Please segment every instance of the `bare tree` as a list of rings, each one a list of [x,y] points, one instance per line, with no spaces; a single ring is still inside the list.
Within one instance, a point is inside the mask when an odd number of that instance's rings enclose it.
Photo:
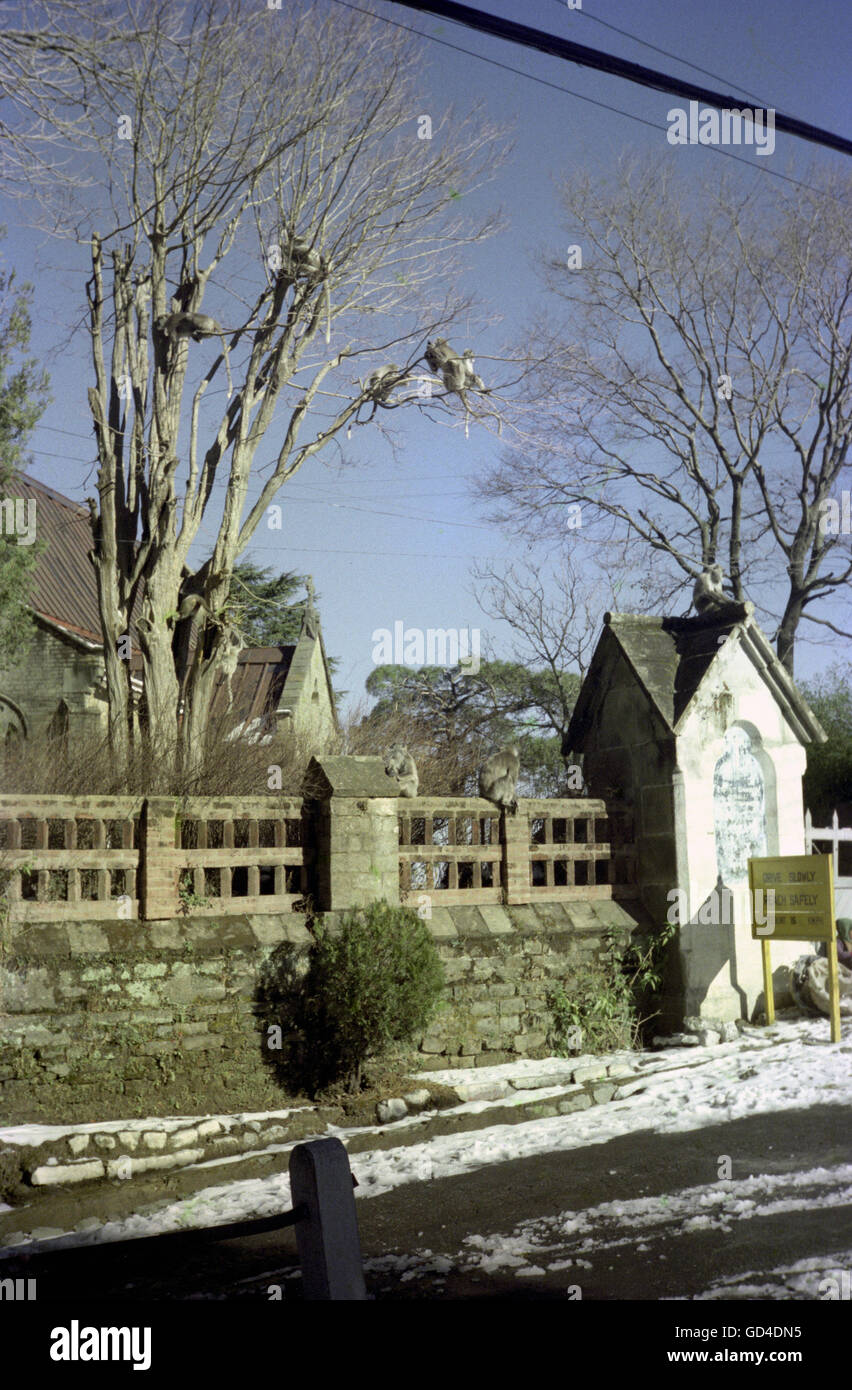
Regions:
[[[729,181],[700,197],[666,168],[624,165],[612,187],[576,177],[564,189],[571,249],[544,263],[548,288],[566,307],[564,322],[538,325],[535,354],[548,357],[536,380],[541,426],[530,444],[506,457],[483,480],[483,495],[499,497],[496,516],[540,537],[566,532],[566,507],[582,504],[584,532],[631,543],[637,568],[650,578],[650,601],[666,604],[707,566],[721,561],[737,599],[744,598],[744,585],[758,586],[777,625],[777,652],[792,673],[795,637],[802,617],[848,637],[825,613],[825,600],[849,585],[852,569],[849,538],[824,523],[847,461],[852,407],[852,265],[848,178],[809,176],[821,189],[781,186],[736,191]]]
[[[214,687],[232,668],[242,639],[228,602],[233,565],[262,521],[275,525],[274,497],[309,458],[333,444],[378,398],[376,376],[391,349],[401,362],[391,381],[394,403],[459,411],[459,393],[413,387],[428,334],[451,323],[467,305],[453,289],[458,276],[453,251],[490,233],[494,219],[472,223],[458,214],[461,200],[494,165],[498,132],[475,113],[461,120],[447,110],[424,127],[414,79],[417,59],[408,38],[378,21],[334,7],[269,9],[241,0],[175,4],[173,0],[127,0],[123,5],[57,0],[0,37],[0,79],[15,95],[17,115],[8,125],[9,177],[91,250],[88,310],[95,378],[89,397],[97,444],[99,501],[90,502],[107,675],[112,747],[124,759],[135,734],[125,636],[134,614],[143,659],[147,731],[154,747],[177,746],[186,761],[200,756]],[[216,536],[203,564],[189,558],[206,522]],[[272,447],[260,473],[252,467],[263,442]],[[389,377],[380,386],[387,405]]]
[[[564,554],[549,576],[543,568],[529,563],[522,571],[515,566],[477,565],[473,570],[478,601],[484,612],[507,623],[516,636],[511,649],[511,660],[529,669],[529,680],[541,717],[540,732],[560,736],[562,758],[570,762],[573,753],[567,742],[567,732],[581,680],[585,675],[599,631],[598,603],[600,591],[578,576],[569,555]]]

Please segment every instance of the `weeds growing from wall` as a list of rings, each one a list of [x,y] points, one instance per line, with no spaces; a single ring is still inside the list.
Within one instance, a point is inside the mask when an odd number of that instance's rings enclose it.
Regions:
[[[651,941],[632,946],[625,951],[614,937],[609,937],[600,956],[573,969],[565,985],[557,984],[546,997],[552,1021],[547,1040],[556,1055],[567,1056],[577,1053],[576,1038],[581,1033],[583,1050],[597,1054],[624,1049],[641,1049],[648,1025],[660,1014],[659,998],[667,949],[677,929],[675,925],[667,924]]]

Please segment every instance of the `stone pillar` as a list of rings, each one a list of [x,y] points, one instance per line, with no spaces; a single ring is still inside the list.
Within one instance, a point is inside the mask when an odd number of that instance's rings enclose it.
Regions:
[[[178,886],[178,870],[175,851],[175,830],[176,816],[174,799],[168,797],[153,797],[146,800],[140,822],[140,877],[139,884],[140,918],[147,920],[164,920],[176,917],[179,909]]]
[[[381,758],[365,757],[331,757],[311,760],[306,776],[305,791],[310,798],[315,848],[313,895],[317,910],[326,911],[363,907],[382,899],[393,905],[399,905],[399,859],[398,798],[392,794],[396,785],[386,776]]]
[[[502,845],[503,880],[505,891],[505,900],[508,905],[530,903],[530,870],[529,815],[521,808],[516,814],[500,813]]]

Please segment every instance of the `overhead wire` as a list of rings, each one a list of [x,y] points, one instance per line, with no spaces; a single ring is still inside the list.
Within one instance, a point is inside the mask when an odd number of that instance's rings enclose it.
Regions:
[[[554,82],[457,44],[352,3],[348,0],[332,0],[332,2],[350,10],[367,15],[382,22],[512,74],[619,115],[662,133],[666,133],[666,127],[606,102],[568,88],[562,84]],[[737,155],[731,150],[715,145],[701,145],[701,149],[733,160],[743,164],[750,169],[782,180],[809,191],[829,196],[836,201],[842,201],[837,195],[767,166]],[[398,0],[399,4],[407,0]]]

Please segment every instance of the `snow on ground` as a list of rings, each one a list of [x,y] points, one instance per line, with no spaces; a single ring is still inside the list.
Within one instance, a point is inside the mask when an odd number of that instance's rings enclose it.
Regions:
[[[765,1174],[747,1181],[719,1182],[683,1189],[674,1194],[604,1202],[581,1211],[569,1210],[517,1224],[509,1233],[467,1236],[461,1249],[435,1256],[430,1249],[366,1262],[366,1268],[405,1282],[451,1269],[463,1274],[513,1273],[517,1279],[565,1272],[565,1284],[582,1283],[583,1271],[615,1252],[628,1255],[635,1266],[666,1258],[662,1248],[673,1237],[711,1231],[730,1234],[735,1223],[817,1209],[836,1208],[839,1219],[852,1198],[852,1164],[778,1176]],[[820,1280],[850,1266],[845,1257],[834,1255],[805,1261],[787,1270],[770,1271],[773,1280],[756,1286],[754,1273],[718,1280],[702,1298],[761,1297],[817,1297]],[[752,1292],[757,1286],[768,1291]]]
[[[733,1299],[742,1300],[815,1299],[848,1300],[852,1265],[852,1247],[846,1251],[828,1256],[816,1256],[761,1272],[752,1271],[713,1281],[708,1290],[696,1297],[701,1301]]]
[[[642,1130],[674,1134],[749,1116],[819,1105],[848,1106],[851,1098],[852,1032],[834,1045],[827,1038],[827,1019],[805,1019],[777,1024],[758,1048],[742,1042],[677,1055],[683,1069],[671,1070],[672,1054],[641,1057],[642,1090],[630,1097],[569,1115],[439,1137],[420,1143],[352,1155],[352,1171],[359,1181],[356,1194],[360,1202],[408,1183],[451,1177],[515,1158],[573,1150]],[[730,1231],[732,1222],[827,1206],[841,1208],[852,1200],[852,1164],[783,1175],[753,1175],[734,1184],[720,1181],[653,1197],[641,1197],[522,1223],[508,1233],[468,1236],[460,1252],[416,1251],[368,1262],[366,1267],[404,1281],[428,1274],[439,1280],[448,1269],[513,1270],[518,1278],[564,1269],[567,1284],[590,1266],[586,1255],[630,1245],[641,1255],[666,1234]],[[63,1244],[88,1244],[271,1215],[289,1207],[289,1175],[278,1175],[221,1184],[142,1216],[136,1215],[63,1238]],[[821,1278],[850,1263],[834,1256],[714,1284],[702,1297],[815,1297]],[[517,1068],[493,1068],[511,1075],[532,1064],[519,1062]],[[329,1130],[345,1142],[352,1130]],[[471,1080],[484,1080],[481,1068],[470,1073]],[[482,1110],[482,1101],[458,1109]]]

